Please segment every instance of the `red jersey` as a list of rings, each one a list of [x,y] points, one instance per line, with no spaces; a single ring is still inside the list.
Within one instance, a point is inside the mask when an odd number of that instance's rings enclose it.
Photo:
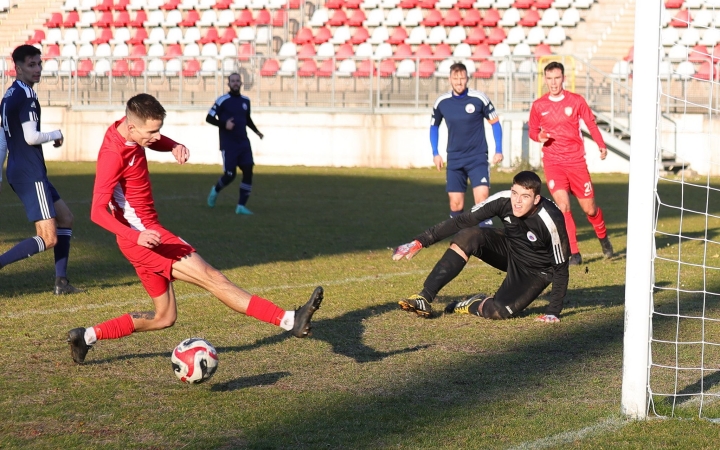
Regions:
[[[116,128],[127,118],[123,118],[109,127],[106,133],[97,158],[96,174],[91,209],[91,220],[95,223],[120,237],[136,243],[141,230],[152,229],[154,225],[160,226],[154,205],[145,148],[133,142],[125,141]],[[170,151],[178,144],[167,137],[161,136],[161,139],[151,145],[151,149],[159,151]]]
[[[592,112],[582,96],[564,90],[560,99],[550,98],[549,93],[544,95],[533,102],[530,113],[529,122],[529,137],[538,142],[538,134],[542,130],[550,134],[550,139],[543,144],[543,163],[548,164],[562,164],[566,165],[585,164],[585,151],[580,122],[580,118],[584,121],[593,139],[600,148],[606,148],[603,138],[597,126]]]

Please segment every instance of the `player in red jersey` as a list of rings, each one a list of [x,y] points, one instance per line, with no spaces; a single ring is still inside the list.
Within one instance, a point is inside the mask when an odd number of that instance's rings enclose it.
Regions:
[[[119,248],[123,254],[133,265],[143,285],[154,302],[154,311],[132,312],[88,328],[74,328],[68,334],[72,358],[77,363],[83,363],[87,352],[97,340],[121,338],[134,332],[159,330],[174,325],[177,316],[176,299],[171,282],[176,279],[185,281],[206,289],[233,310],[279,326],[300,338],[310,335],[310,321],[314,312],[319,308],[323,298],[323,287],[316,288],[307,303],[296,311],[284,311],[270,301],[249,293],[232,283],[219,271],[204,261],[191,245],[164,228],[159,222],[152,195],[145,146],[157,151],[170,151],[180,165],[189,159],[189,149],[160,134],[166,112],[160,103],[151,95],[139,94],[127,101],[126,116],[109,127],[98,155],[96,176],[91,209],[91,220],[116,235]]]
[[[577,242],[576,227],[570,208],[570,194],[575,196],[592,226],[601,244],[602,252],[607,259],[613,256],[613,247],[609,240],[602,211],[595,201],[593,186],[587,167],[584,144],[580,126],[580,118],[584,121],[594,141],[598,144],[602,161],[607,157],[607,149],[601,134],[595,122],[593,113],[582,96],[563,90],[564,66],[558,62],[551,62],[544,69],[545,82],[549,92],[532,103],[529,120],[529,137],[534,140],[543,144],[542,157],[547,184],[555,203],[563,213],[570,242],[571,252],[570,265],[580,265],[582,261]]]

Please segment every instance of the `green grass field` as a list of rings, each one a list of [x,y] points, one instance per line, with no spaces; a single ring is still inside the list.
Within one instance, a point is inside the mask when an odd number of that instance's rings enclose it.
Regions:
[[[50,293],[54,275],[51,251],[0,270],[0,358],[4,372],[0,380],[0,448],[377,449],[716,448],[720,425],[694,418],[627,422],[620,413],[628,176],[595,175],[595,187],[617,255],[613,260],[602,259],[597,238],[574,204],[584,265],[573,268],[562,323],[549,325],[532,321],[547,305],[543,296],[516,319],[494,322],[467,316],[441,315],[427,321],[399,310],[396,300],[420,290],[423,280],[447,246],[444,242],[422,251],[411,261],[392,262],[390,249],[447,217],[444,175],[432,169],[399,170],[257,167],[250,207],[257,215],[242,218],[233,214],[238,182],[220,195],[216,209],[207,208],[204,198],[220,172],[219,167],[151,164],[154,193],[161,221],[236,283],[289,309],[304,303],[316,284],[325,286],[325,300],[314,321],[313,338],[298,340],[270,325],[233,313],[199,288],[177,282],[179,318],[174,328],[96,344],[82,367],[72,363],[65,337],[69,328],[92,325],[127,312],[153,308],[133,270],[119,252],[112,235],[88,221],[94,166],[89,163],[50,163],[49,176],[75,214],[74,238],[69,271],[72,283],[88,290],[83,294],[57,298]],[[206,337],[218,350],[221,363],[214,377],[204,385],[185,386],[174,377],[169,354],[178,342],[192,336]],[[448,302],[497,289],[504,275],[474,259],[433,305],[439,312]],[[17,198],[6,183],[0,196],[0,252],[34,233]],[[494,191],[509,188],[511,175],[494,172]],[[668,238],[662,252],[672,253],[681,244]],[[700,234],[705,224],[698,218],[686,224]],[[700,379],[689,377],[679,389]],[[671,284],[673,268],[663,275]],[[668,196],[682,195],[670,186]]]

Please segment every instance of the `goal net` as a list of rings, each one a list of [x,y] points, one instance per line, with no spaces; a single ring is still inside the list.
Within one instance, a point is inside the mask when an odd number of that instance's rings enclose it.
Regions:
[[[632,417],[698,417],[720,421],[720,178],[720,137],[717,133],[718,96],[720,89],[717,78],[719,52],[713,57],[715,46],[720,46],[720,30],[714,28],[720,11],[711,0],[693,1],[693,8],[664,9],[663,2],[637,1],[633,80],[633,113],[628,218],[628,231],[622,407],[624,413]]]

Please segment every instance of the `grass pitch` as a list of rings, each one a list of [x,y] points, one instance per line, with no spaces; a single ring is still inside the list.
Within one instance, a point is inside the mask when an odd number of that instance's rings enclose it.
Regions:
[[[73,284],[88,289],[86,294],[57,298],[50,293],[54,275],[51,251],[0,270],[0,358],[4,372],[0,380],[0,448],[158,448],[338,449],[655,448],[715,448],[719,426],[704,420],[653,420],[627,423],[620,415],[627,200],[627,176],[594,175],[595,188],[617,256],[604,261],[592,229],[574,204],[584,265],[573,268],[562,323],[551,325],[532,321],[547,305],[543,296],[517,318],[499,323],[466,316],[441,315],[428,321],[399,310],[396,300],[418,291],[427,273],[448,246],[443,242],[421,252],[411,261],[392,262],[390,250],[448,216],[443,174],[432,169],[395,170],[257,167],[250,207],[256,215],[242,218],[233,214],[239,181],[221,193],[214,210],[205,206],[206,195],[220,173],[219,167],[151,164],[154,193],[162,224],[194,245],[200,254],[236,283],[289,309],[304,303],[315,285],[325,286],[325,300],[314,321],[313,337],[299,341],[276,327],[233,313],[198,287],[176,282],[179,316],[174,328],[96,344],[82,367],[72,363],[65,337],[70,328],[95,324],[127,312],[153,309],[131,266],[118,251],[112,235],[88,221],[94,169],[91,163],[50,163],[49,176],[76,216],[69,275]],[[183,339],[193,336],[205,337],[218,349],[220,361],[216,375],[206,384],[186,387],[174,378],[169,352]],[[438,312],[449,302],[497,289],[504,275],[474,259],[433,305]],[[6,183],[0,196],[0,252],[34,233],[17,198]],[[493,173],[493,192],[510,187],[511,174]]]

